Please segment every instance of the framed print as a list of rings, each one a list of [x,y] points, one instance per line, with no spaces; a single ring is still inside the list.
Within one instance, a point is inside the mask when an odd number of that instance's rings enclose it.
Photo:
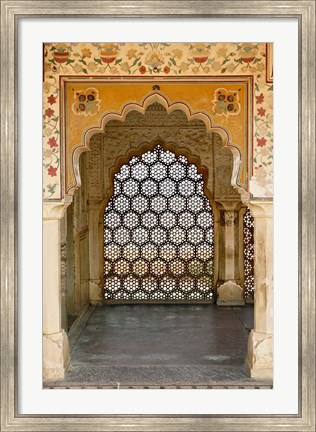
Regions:
[[[1,430],[105,430],[195,430],[206,431],[315,430],[315,170],[315,60],[313,42],[315,34],[315,3],[311,1],[237,2],[176,2],[101,1],[91,4],[82,2],[2,1],[1,12]]]

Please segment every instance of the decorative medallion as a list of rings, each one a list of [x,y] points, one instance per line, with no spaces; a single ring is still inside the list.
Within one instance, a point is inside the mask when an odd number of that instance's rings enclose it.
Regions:
[[[228,118],[231,115],[236,115],[240,113],[241,105],[240,107],[238,91],[227,90],[224,88],[219,88],[215,90],[213,100],[212,99],[214,113],[220,116],[223,115]]]
[[[74,94],[74,102],[72,106],[73,112],[77,115],[92,116],[96,114],[100,110],[100,106],[99,91],[94,88],[89,88],[85,90],[76,91]]]

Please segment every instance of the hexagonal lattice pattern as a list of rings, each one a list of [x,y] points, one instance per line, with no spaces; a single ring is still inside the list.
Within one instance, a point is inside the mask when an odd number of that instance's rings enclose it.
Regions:
[[[109,202],[104,215],[104,262],[105,296],[107,300],[132,301],[158,301],[213,300],[213,258],[214,250],[213,229],[214,221],[210,203],[204,194],[203,179],[195,165],[190,165],[184,156],[177,156],[157,145],[153,151],[149,151],[140,156],[134,156],[128,164],[123,165],[114,178],[114,193]]]
[[[245,289],[245,295],[246,301],[252,302],[254,298],[254,219],[249,208],[248,207],[244,217],[244,273],[245,279],[244,283]]]

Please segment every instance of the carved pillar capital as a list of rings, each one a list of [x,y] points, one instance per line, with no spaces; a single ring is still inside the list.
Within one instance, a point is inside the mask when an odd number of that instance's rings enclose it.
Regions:
[[[44,201],[43,204],[43,219],[46,220],[51,220],[62,219],[68,207],[72,202],[73,198],[72,196],[66,195],[63,201],[54,202]]]
[[[249,206],[251,211],[254,218],[272,218],[273,216],[273,201],[271,200],[251,200],[248,205]]]
[[[228,212],[231,211],[239,211],[239,210],[244,204],[240,201],[236,201],[224,200],[222,201],[216,201],[216,205],[219,210],[222,211]]]

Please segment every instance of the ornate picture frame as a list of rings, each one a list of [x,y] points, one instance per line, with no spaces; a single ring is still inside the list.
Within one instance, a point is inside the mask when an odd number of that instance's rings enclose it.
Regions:
[[[1,431],[66,431],[88,430],[111,431],[139,430],[148,431],[220,431],[282,431],[315,431],[315,140],[315,2],[310,0],[304,1],[281,0],[271,1],[218,1],[208,0],[203,2],[189,1],[123,1],[101,0],[93,3],[69,1],[48,2],[32,0],[1,1],[1,215]],[[18,19],[25,17],[45,17],[125,17],[160,18],[166,17],[261,18],[296,18],[299,24],[299,156],[299,246],[299,330],[299,413],[294,415],[193,415],[88,415],[84,413],[76,415],[19,414],[18,409],[18,353],[17,349],[19,337],[18,326],[18,264],[19,250],[17,210],[19,205],[18,198],[19,173],[18,156],[18,112],[20,102],[17,95],[18,77],[17,57],[18,53]]]

